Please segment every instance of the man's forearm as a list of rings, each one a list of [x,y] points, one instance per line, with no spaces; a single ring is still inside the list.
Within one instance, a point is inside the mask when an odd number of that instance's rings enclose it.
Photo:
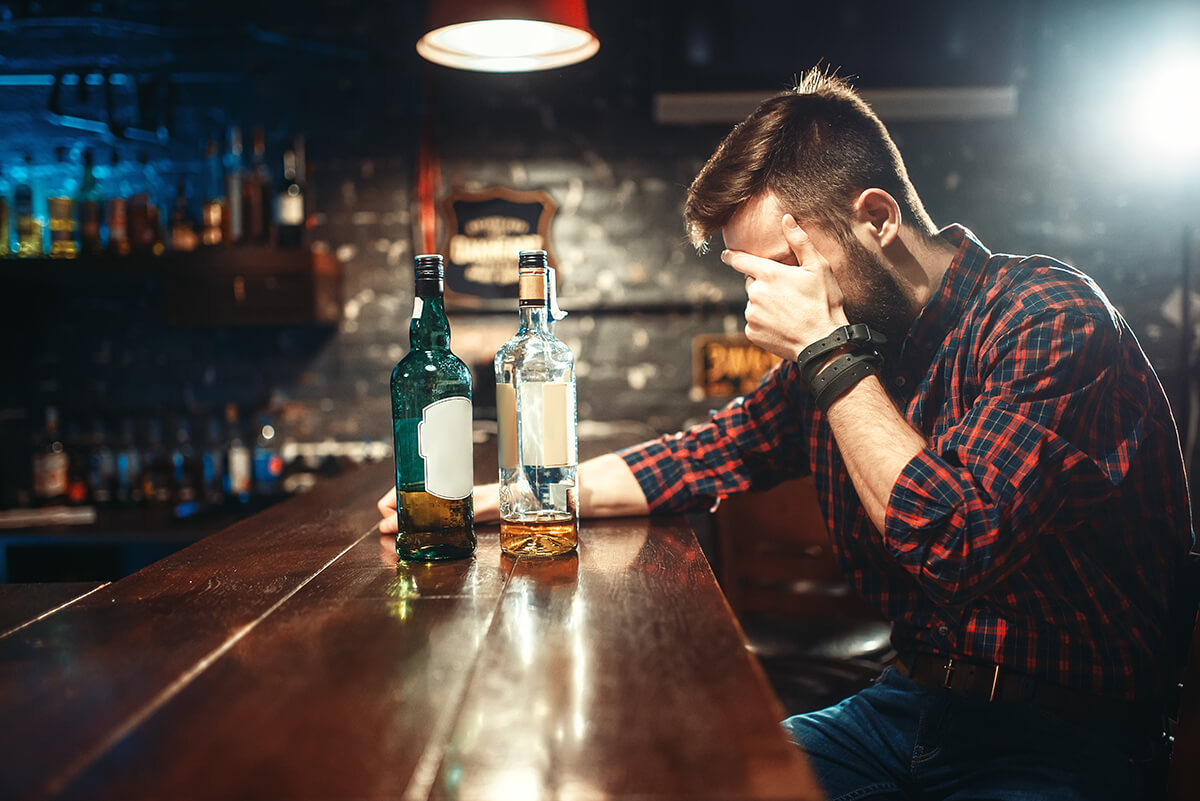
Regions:
[[[897,409],[877,378],[868,376],[831,404],[827,417],[851,479],[869,517],[879,532],[883,533],[892,490],[903,469],[927,444],[924,437],[913,428]]]
[[[577,477],[579,492],[580,516],[585,517],[612,517],[647,514],[649,510],[647,500],[640,485],[625,461],[615,454],[611,453],[591,459],[580,464]],[[499,520],[499,492],[498,483],[475,487],[474,496],[475,519],[479,522],[493,522]]]

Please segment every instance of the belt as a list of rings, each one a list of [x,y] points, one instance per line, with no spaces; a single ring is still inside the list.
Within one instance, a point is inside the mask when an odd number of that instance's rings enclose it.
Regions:
[[[929,688],[989,702],[1027,702],[1074,720],[1099,721],[1133,727],[1160,727],[1163,723],[1164,705],[1156,701],[1131,701],[1093,695],[1039,679],[998,664],[919,652],[900,654],[893,666],[916,683]]]

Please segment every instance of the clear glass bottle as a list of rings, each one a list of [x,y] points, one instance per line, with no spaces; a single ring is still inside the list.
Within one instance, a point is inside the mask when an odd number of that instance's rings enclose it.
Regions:
[[[205,173],[206,181],[202,214],[201,243],[207,246],[221,245],[225,240],[227,225],[227,205],[223,167],[216,140],[211,137],[207,140]]]
[[[10,203],[11,185],[6,176],[4,169],[0,166],[0,257],[11,255],[11,240]]]
[[[16,185],[14,191],[14,213],[18,244],[17,253],[22,258],[42,256],[43,252],[43,239],[41,223],[35,212],[35,202],[34,198],[32,158],[28,153],[23,156],[23,162],[12,171]]]
[[[304,240],[304,228],[306,216],[306,205],[304,184],[300,176],[299,158],[294,148],[284,152],[283,161],[283,182],[276,200],[276,229],[277,247],[291,249],[302,247]]]
[[[228,132],[228,148],[224,157],[226,189],[225,194],[227,200],[226,231],[226,240],[232,244],[241,243],[245,237],[244,225],[243,188],[245,167],[243,156],[243,141],[240,125],[231,125]]]
[[[521,251],[519,259],[519,293],[520,329],[496,355],[496,364],[501,530],[501,550],[515,556],[552,556],[575,551],[578,541],[578,519],[576,379],[573,353],[552,332],[553,317],[549,307],[552,275],[545,251]]]
[[[437,560],[469,557],[476,549],[473,506],[473,466],[471,376],[468,367],[450,351],[450,329],[444,307],[444,269],[441,255],[418,255],[415,260],[415,302],[409,329],[410,351],[392,370],[391,391],[399,532],[396,546],[399,557],[406,560]]]

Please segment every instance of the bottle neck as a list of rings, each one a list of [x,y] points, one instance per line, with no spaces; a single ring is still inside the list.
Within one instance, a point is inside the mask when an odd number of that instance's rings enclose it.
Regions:
[[[450,345],[450,329],[444,308],[444,297],[440,294],[424,297],[418,296],[415,302],[420,312],[415,308],[410,327],[410,348],[414,350],[448,350]]]
[[[547,307],[543,305],[523,305],[519,307],[520,321],[520,331],[550,333],[550,320]]]

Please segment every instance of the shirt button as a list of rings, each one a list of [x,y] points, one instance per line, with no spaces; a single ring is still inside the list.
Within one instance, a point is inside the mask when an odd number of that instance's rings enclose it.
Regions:
[[[897,376],[894,380],[894,385],[901,388],[905,386],[906,380],[904,376]]]
[[[939,626],[937,630],[938,634],[944,637],[949,635],[950,631],[948,626],[942,625],[944,626]]]

